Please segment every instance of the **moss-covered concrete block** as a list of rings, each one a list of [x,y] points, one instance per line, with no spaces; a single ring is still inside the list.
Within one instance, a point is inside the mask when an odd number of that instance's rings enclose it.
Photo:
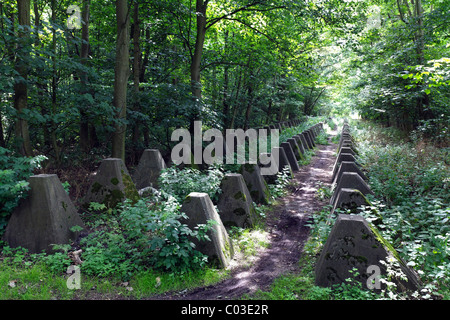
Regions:
[[[290,138],[286,140],[291,146],[297,160],[298,161],[304,159],[303,153],[301,151],[296,139],[294,138]]]
[[[313,148],[314,150],[315,145],[312,138],[311,134],[306,130],[301,133],[304,137],[308,146],[308,148],[312,150]]]
[[[284,150],[290,165],[291,169],[295,172],[300,170],[297,159],[292,148],[290,143],[288,142],[282,142],[280,145]]]
[[[305,149],[307,149],[307,147],[305,147],[303,142],[301,138],[301,135],[294,135],[293,137],[296,141],[302,155],[303,156],[305,152]]]
[[[23,247],[28,249],[30,253],[39,253],[43,251],[52,252],[52,244],[69,244],[71,240],[75,240],[79,233],[78,230],[74,232],[70,230],[73,226],[78,226],[84,229],[84,225],[68,195],[65,191],[57,175],[53,174],[41,174],[29,177],[29,184],[30,190],[27,198],[21,200],[13,212],[10,219],[4,234],[3,240],[7,242],[10,247]]]
[[[257,164],[246,163],[246,164],[241,165],[240,172],[243,177],[247,187],[254,202],[261,204],[268,204],[270,199],[270,193],[267,184],[264,179],[264,178],[261,174],[261,170]]]
[[[253,200],[242,175],[234,173],[229,174],[226,174],[222,180],[220,187],[222,191],[217,204],[219,215],[225,227],[229,228],[233,226],[243,228],[253,227],[257,217],[256,212],[253,204]]]
[[[389,242],[382,238],[377,229],[366,221],[362,216],[341,214],[338,217],[329,235],[315,267],[315,282],[317,286],[328,287],[345,282],[349,278],[361,282],[363,288],[368,288],[368,284],[373,285],[368,277],[372,276],[372,271],[374,267],[380,271],[380,276],[386,275],[386,266],[379,261],[395,260],[398,263],[402,271],[407,276],[407,281],[397,278],[390,279],[397,284],[397,288],[401,291],[410,290],[416,291],[421,285],[420,279],[414,271],[407,266]],[[359,274],[356,278],[351,272],[355,267]],[[384,285],[380,282],[380,287],[375,289],[384,289]]]
[[[138,191],[126,167],[121,159],[115,158],[107,158],[102,161],[96,174],[93,178],[87,193],[82,202],[85,207],[89,205],[89,203],[94,202],[105,204],[109,208],[113,208],[126,199],[130,199],[134,202],[140,198]]]
[[[373,194],[366,182],[360,177],[358,173],[354,172],[343,172],[339,180],[338,180],[332,196],[330,200],[330,205],[334,205],[336,199],[341,189],[346,188],[351,189],[355,189],[359,190],[362,194],[366,195],[369,194]]]
[[[202,193],[192,192],[187,196],[182,205],[181,212],[183,212],[189,217],[185,222],[190,229],[195,229],[201,224],[205,224],[210,220],[214,221],[212,228],[208,233],[210,241],[200,241],[194,238],[192,240],[196,247],[195,249],[208,256],[210,262],[214,263],[223,268],[228,266],[234,255],[234,250],[232,242],[224,226],[220,217],[207,193]]]

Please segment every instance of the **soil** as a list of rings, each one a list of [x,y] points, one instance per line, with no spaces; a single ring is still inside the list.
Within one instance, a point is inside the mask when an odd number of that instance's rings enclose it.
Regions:
[[[237,267],[231,272],[231,276],[222,282],[206,287],[197,288],[187,292],[173,293],[151,297],[151,299],[168,300],[202,300],[237,299],[246,293],[250,295],[258,290],[267,290],[275,278],[283,274],[296,273],[300,271],[298,263],[301,257],[304,245],[308,237],[309,231],[307,224],[311,214],[320,210],[327,203],[317,198],[317,189],[321,186],[330,186],[336,144],[331,143],[327,145],[317,145],[316,155],[312,157],[310,164],[306,166],[302,166],[293,179],[293,186],[287,196],[283,197],[278,204],[267,217],[267,229],[269,233],[270,246],[262,251],[255,262],[250,266]]]

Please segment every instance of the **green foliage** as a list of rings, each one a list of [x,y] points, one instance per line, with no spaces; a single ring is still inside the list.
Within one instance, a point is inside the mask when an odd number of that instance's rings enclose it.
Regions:
[[[449,286],[450,258],[450,220],[448,179],[450,171],[446,159],[445,150],[439,149],[420,143],[416,145],[392,138],[392,134],[383,139],[380,134],[370,135],[366,131],[377,132],[378,128],[368,129],[364,127],[356,136],[359,142],[358,147],[360,154],[359,160],[364,165],[369,177],[369,183],[377,198],[371,199],[372,207],[364,209],[362,213],[369,221],[375,222],[384,239],[389,240],[405,261],[418,272],[426,283],[434,286],[434,290],[439,289],[447,292],[443,289]]]
[[[81,267],[83,272],[103,277],[112,275],[119,276],[123,279],[128,279],[137,272],[151,268],[173,272],[184,272],[204,267],[207,261],[205,256],[196,251],[192,239],[196,238],[202,241],[208,241],[206,234],[210,227],[209,225],[201,226],[196,230],[191,230],[182,221],[187,218],[184,213],[179,212],[180,206],[174,197],[160,195],[151,200],[142,199],[133,204],[127,200],[118,211],[108,215],[108,223],[81,240],[83,251],[82,257],[84,261]],[[96,223],[97,227],[103,224]]]
[[[220,186],[224,173],[220,166],[215,165],[210,167],[207,171],[201,171],[197,169],[188,167],[181,169],[175,166],[163,170],[158,180],[160,188],[162,191],[173,196],[181,203],[183,202],[185,197],[191,192],[202,192],[208,194],[212,201],[216,201],[221,191]]]
[[[275,199],[279,198],[286,194],[287,190],[287,187],[290,183],[291,175],[291,171],[290,167],[286,166],[285,166],[282,171],[278,172],[276,180],[274,184],[268,184],[269,191],[272,198]]]
[[[13,156],[7,149],[0,147],[0,227],[0,233],[1,235],[8,222],[10,215],[21,199],[27,197],[28,185],[27,179],[32,175],[34,170],[40,167],[41,162],[47,158],[43,156],[38,156],[30,158]]]

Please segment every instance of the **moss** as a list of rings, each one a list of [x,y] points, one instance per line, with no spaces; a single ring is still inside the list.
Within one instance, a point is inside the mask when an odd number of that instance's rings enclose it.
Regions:
[[[244,170],[250,173],[253,173],[255,170],[254,165],[247,163],[248,164],[244,164],[244,165],[240,167]]]
[[[398,262],[405,266],[404,262],[403,261],[398,253],[392,245],[392,244],[383,238],[377,229],[373,224],[369,223],[368,224],[376,239],[380,243],[395,257]]]
[[[133,202],[131,203],[136,203],[140,198],[138,191],[132,180],[130,176],[123,171],[125,170],[121,170],[122,175],[122,179],[124,186],[124,193],[126,198],[131,200]]]
[[[111,179],[111,183],[114,185],[117,185],[119,182],[119,180],[115,177]]]
[[[124,200],[125,196],[123,192],[121,190],[117,189],[112,189],[114,190],[109,190],[108,194],[105,197],[103,201],[103,205],[104,204],[109,208],[113,208],[117,206],[117,204]]]
[[[65,212],[67,209],[67,204],[63,201],[61,201],[61,204]]]
[[[102,185],[100,183],[96,182],[94,183],[93,184],[91,188],[91,192],[93,193],[97,193],[102,189]]]
[[[242,199],[241,200],[245,201],[247,200],[245,194],[243,192],[239,191],[234,195],[234,199],[238,200]]]
[[[233,210],[233,213],[239,216],[242,216],[246,214],[247,212],[242,208],[237,208]]]

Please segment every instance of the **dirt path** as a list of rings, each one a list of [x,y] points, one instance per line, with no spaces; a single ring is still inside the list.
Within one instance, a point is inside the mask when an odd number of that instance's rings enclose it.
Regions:
[[[334,161],[333,153],[337,149],[335,144],[319,145],[315,155],[309,165],[301,167],[300,171],[295,173],[294,182],[294,189],[282,199],[280,205],[274,208],[267,220],[267,229],[269,233],[270,247],[264,250],[253,264],[249,267],[238,267],[232,273],[231,277],[217,284],[192,290],[192,291],[155,297],[156,299],[173,300],[199,300],[236,299],[245,294],[251,294],[260,289],[267,289],[275,278],[283,274],[292,273],[299,271],[298,262],[301,256],[304,244],[307,239],[309,230],[306,224],[311,213],[319,210],[326,203],[317,199],[317,189],[321,184],[327,187],[330,183],[332,168]]]

